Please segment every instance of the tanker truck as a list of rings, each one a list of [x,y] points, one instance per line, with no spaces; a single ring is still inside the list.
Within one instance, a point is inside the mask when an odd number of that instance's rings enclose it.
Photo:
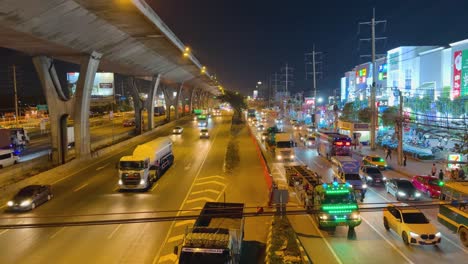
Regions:
[[[173,164],[174,158],[172,150],[172,142],[169,138],[166,137],[153,140],[137,146],[131,156],[122,156],[118,164],[118,174],[119,178],[118,182],[120,190],[148,190],[155,181],[160,178],[167,169]]]

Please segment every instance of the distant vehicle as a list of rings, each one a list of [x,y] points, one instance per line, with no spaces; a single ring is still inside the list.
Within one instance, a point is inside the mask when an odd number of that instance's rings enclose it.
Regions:
[[[443,185],[443,181],[442,183],[437,177],[431,176],[414,176],[412,180],[412,183],[415,188],[421,192],[426,194],[427,196],[431,198],[433,197],[437,198],[440,196],[441,192],[441,185]]]
[[[298,123],[299,122],[295,119],[291,119],[290,122],[291,125],[294,125]]]
[[[131,127],[136,125],[135,119],[133,118],[131,119],[127,119],[123,121],[123,126],[126,127]]]
[[[14,196],[12,200],[8,201],[7,205],[9,210],[14,211],[21,211],[32,210],[38,206],[50,200],[53,196],[50,185],[30,185],[23,188]]]
[[[384,159],[379,156],[375,155],[368,155],[364,157],[362,161],[363,165],[366,165],[379,168],[379,169],[384,170],[388,167],[387,163]]]
[[[308,133],[312,133],[317,131],[316,127],[314,126],[308,126],[307,129]]]
[[[184,128],[180,126],[175,126],[177,127],[174,127],[172,132],[174,133],[172,134],[182,134],[184,129],[182,129]]]
[[[417,190],[409,180],[403,179],[391,179],[386,182],[386,191],[396,197],[397,200],[419,200],[421,196],[421,193],[417,191]]]
[[[208,129],[204,128],[205,129],[201,129],[200,132],[200,138],[207,138],[211,137],[209,135]]]
[[[296,124],[293,125],[293,129],[296,130],[302,130],[302,126],[301,125],[296,123]]]
[[[266,141],[269,137],[269,133],[267,132],[263,132],[261,136],[261,140],[262,142]]]
[[[294,142],[293,142],[291,134],[287,133],[278,133],[274,136],[275,140],[274,145],[274,150],[275,158],[278,160],[295,160]]]
[[[172,147],[173,143],[169,138],[166,137],[153,140],[137,146],[134,150],[131,156],[122,156],[118,165],[118,173],[119,179],[118,183],[121,190],[148,190],[155,181],[160,178],[165,171],[173,164],[174,158]]]
[[[154,116],[161,116],[165,115],[165,110],[164,106],[157,106],[155,107],[154,108]]]
[[[201,127],[206,127],[208,126],[208,122],[207,117],[206,115],[198,115],[197,119],[198,121],[198,126]]]
[[[283,124],[283,120],[281,118],[277,118],[276,120],[275,118],[275,123],[278,124]]]
[[[365,179],[367,183],[373,185],[378,184],[385,185],[386,177],[384,177],[379,169],[374,167],[368,166],[361,166],[359,172],[361,178]]]
[[[254,109],[248,109],[247,112],[248,121],[252,121],[252,119],[257,119],[255,118],[256,116],[256,110]]]
[[[257,131],[263,131],[265,129],[264,125],[261,125],[257,126]]]
[[[16,164],[19,162],[19,158],[14,152],[12,149],[3,149],[5,150],[0,150],[0,169],[6,167]]]
[[[322,156],[330,160],[332,156],[350,156],[351,138],[346,135],[339,134],[335,132],[321,131],[323,132],[316,132],[316,139],[317,153]]]
[[[315,146],[316,138],[313,136],[309,136],[305,138],[304,143],[306,147],[312,147],[314,144]]]
[[[261,118],[261,123],[267,123],[267,119],[264,117]]]
[[[386,230],[392,229],[397,235],[402,237],[403,242],[407,245],[413,244],[420,245],[438,245],[441,241],[441,233],[437,231],[436,227],[432,224],[429,221],[423,213],[417,208],[399,207],[392,205],[388,205],[383,212],[383,223]]]
[[[243,215],[244,207],[244,203],[206,202],[193,227],[186,232],[181,245],[179,263],[240,263],[241,250],[244,234],[244,220]],[[176,245],[174,251],[177,255],[180,249]]]
[[[360,194],[360,198],[361,202],[364,200],[367,189],[367,184],[359,174],[359,167],[360,161],[355,160],[348,156],[335,156],[331,158],[332,165],[332,169],[336,177],[343,183],[347,183],[351,185],[354,190]]]
[[[0,128],[0,149],[13,149],[15,154],[18,155],[25,149],[30,140],[28,134],[26,130],[22,128]]]

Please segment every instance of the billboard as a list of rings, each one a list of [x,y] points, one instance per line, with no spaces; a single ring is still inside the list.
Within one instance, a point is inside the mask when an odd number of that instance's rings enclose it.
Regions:
[[[462,97],[468,95],[468,50],[463,50],[462,55],[461,69],[462,73],[461,78],[461,90],[460,92]]]
[[[462,51],[455,51],[454,53],[453,72],[453,85],[452,89],[451,98],[456,98],[460,96],[461,81],[462,67]]]
[[[91,93],[91,98],[94,100],[114,100],[114,73],[109,73],[99,72],[96,73]],[[69,92],[72,97],[75,93],[78,80],[79,76],[79,72],[71,72],[67,74],[67,81]]]

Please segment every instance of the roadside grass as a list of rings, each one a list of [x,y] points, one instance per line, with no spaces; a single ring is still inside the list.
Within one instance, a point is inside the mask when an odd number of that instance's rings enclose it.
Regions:
[[[286,263],[302,263],[301,258],[301,254],[298,246],[296,240],[296,236],[294,231],[290,224],[289,219],[285,216],[275,216],[272,225],[272,234],[270,250],[267,253],[269,257],[271,263],[275,264]]]

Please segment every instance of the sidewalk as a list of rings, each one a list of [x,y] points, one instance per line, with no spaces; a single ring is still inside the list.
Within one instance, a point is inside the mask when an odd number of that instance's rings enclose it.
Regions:
[[[398,157],[396,151],[393,151],[391,159],[389,158],[386,160],[390,170],[392,170],[409,177],[412,177],[416,175],[430,175],[433,163],[435,163],[438,171],[441,169],[445,169],[443,164],[439,161],[420,161],[407,156],[407,161],[406,167],[398,165]],[[376,150],[372,151],[369,146],[363,146],[361,150],[352,150],[354,154],[361,156],[368,155],[377,155],[383,158],[387,157],[386,156],[385,151],[381,147],[377,147]]]

